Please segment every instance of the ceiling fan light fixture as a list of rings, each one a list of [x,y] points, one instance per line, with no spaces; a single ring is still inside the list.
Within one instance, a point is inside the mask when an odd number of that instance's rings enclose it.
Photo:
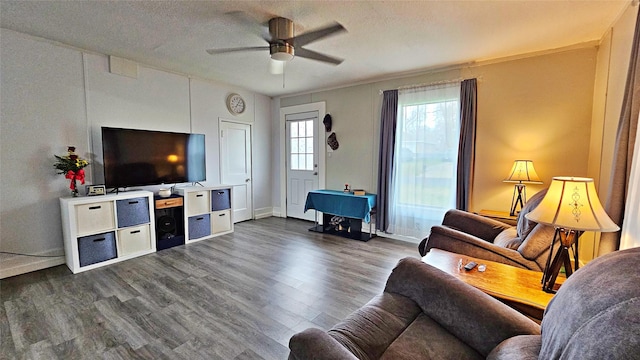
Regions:
[[[293,54],[285,53],[275,53],[271,55],[272,60],[287,62],[293,59]]]
[[[285,62],[272,59],[270,59],[269,62],[269,70],[270,74],[277,75],[283,74],[284,70]]]
[[[293,59],[295,53],[294,51],[294,47],[287,43],[283,43],[281,44],[271,44],[270,49],[271,59],[279,61],[289,61]]]

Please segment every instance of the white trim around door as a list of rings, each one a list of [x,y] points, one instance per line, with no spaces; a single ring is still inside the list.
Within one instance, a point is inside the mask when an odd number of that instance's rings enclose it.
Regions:
[[[253,207],[254,196],[253,193],[252,139],[253,127],[251,123],[218,118],[219,140],[219,159],[220,183],[223,185],[228,185],[233,188],[232,195],[232,200],[234,216],[233,217],[234,222],[249,220],[254,218]],[[240,146],[241,148],[231,154],[226,154],[229,150],[228,146]],[[237,137],[235,141],[228,142],[227,138],[234,135]],[[241,158],[236,157],[241,154],[245,155]],[[225,129],[228,134],[222,134]],[[229,172],[229,168],[235,169]],[[240,133],[240,138],[236,136]],[[232,161],[231,157],[235,157]]]
[[[287,211],[286,199],[287,191],[287,178],[286,171],[287,167],[286,152],[286,144],[287,138],[285,126],[286,122],[286,115],[291,114],[318,111],[317,131],[319,143],[318,174],[319,186],[321,190],[326,187],[326,143],[327,135],[322,121],[326,113],[326,102],[318,102],[313,103],[286,107],[280,109],[280,165],[280,204],[281,208],[280,217],[287,217]]]

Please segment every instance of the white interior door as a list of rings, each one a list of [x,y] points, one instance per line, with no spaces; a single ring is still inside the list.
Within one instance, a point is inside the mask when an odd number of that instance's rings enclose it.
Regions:
[[[224,121],[220,121],[220,146],[221,184],[232,186],[232,196],[233,218],[234,222],[238,222],[253,219],[252,192],[251,159],[251,126],[247,124]]]
[[[315,211],[304,212],[304,207],[308,191],[319,189],[318,162],[318,111],[286,114],[286,163],[287,191],[286,216],[308,220],[315,220]]]

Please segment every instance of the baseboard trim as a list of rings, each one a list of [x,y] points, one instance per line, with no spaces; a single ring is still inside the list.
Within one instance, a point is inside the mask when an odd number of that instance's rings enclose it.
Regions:
[[[376,231],[376,235],[380,237],[383,237],[391,239],[410,243],[415,244],[419,244],[421,240],[422,239],[418,239],[406,236],[392,234],[379,231]]]
[[[272,207],[268,207],[264,208],[254,209],[254,219],[261,219],[274,216],[274,212]]]
[[[0,254],[0,279],[2,279],[52,267],[65,264],[65,256],[47,257],[35,257],[19,255]],[[65,250],[62,248],[36,253],[35,255],[52,255],[59,254]]]

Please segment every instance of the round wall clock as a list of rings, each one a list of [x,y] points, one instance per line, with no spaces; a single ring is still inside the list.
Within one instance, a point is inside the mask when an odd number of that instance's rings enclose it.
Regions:
[[[230,112],[233,114],[237,115],[243,113],[246,107],[244,99],[238,94],[232,93],[227,98],[227,106]]]

